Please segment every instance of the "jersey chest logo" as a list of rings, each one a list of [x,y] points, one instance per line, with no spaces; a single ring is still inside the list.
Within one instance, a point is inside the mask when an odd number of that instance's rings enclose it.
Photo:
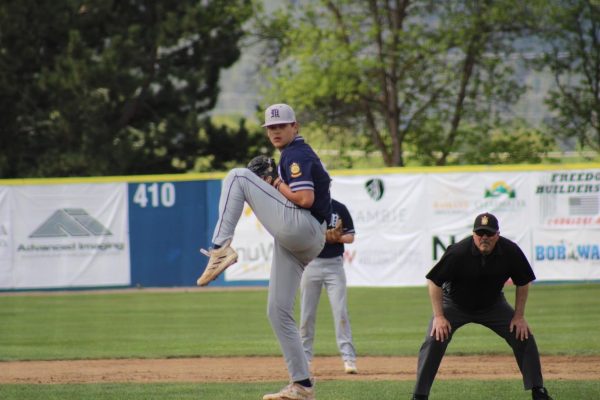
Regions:
[[[296,178],[301,176],[302,174],[300,167],[301,166],[297,163],[295,162],[291,164],[290,169],[290,174],[291,178]]]

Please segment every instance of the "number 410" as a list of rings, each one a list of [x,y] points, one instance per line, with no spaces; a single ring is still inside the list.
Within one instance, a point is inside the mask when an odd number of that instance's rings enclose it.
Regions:
[[[161,206],[166,207],[172,207],[175,203],[175,188],[173,183],[168,182],[163,184],[153,183],[148,185],[143,183],[138,185],[133,198],[133,202],[143,208],[147,207],[149,200],[152,207],[157,207]]]

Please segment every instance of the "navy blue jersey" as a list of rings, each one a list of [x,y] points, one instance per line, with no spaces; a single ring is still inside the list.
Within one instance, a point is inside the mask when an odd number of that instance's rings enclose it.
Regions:
[[[483,255],[475,245],[472,237],[467,237],[459,242],[449,246],[439,262],[432,268],[426,276],[438,286],[443,287],[445,293],[458,305],[471,310],[479,310],[493,305],[501,295],[504,284],[510,278],[516,286],[523,286],[536,279],[534,273],[527,259],[517,244],[504,237],[499,238],[492,252],[488,255]]]
[[[332,225],[334,225],[340,217],[342,221],[342,234],[354,234],[355,231],[351,215],[345,205],[332,198]],[[322,251],[318,256],[320,258],[334,258],[343,255],[344,251],[344,243],[326,243]]]
[[[302,136],[296,136],[293,141],[286,146],[281,152],[281,156],[278,168],[278,173],[281,178],[290,188],[294,192],[301,190],[314,190],[314,202],[310,210],[317,220],[330,222],[332,212],[331,207],[330,187],[331,179],[321,161],[313,150],[304,140]]]

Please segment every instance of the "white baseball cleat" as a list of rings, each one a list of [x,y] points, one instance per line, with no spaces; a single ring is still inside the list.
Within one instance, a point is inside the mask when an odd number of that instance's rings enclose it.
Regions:
[[[238,256],[234,249],[230,246],[231,242],[231,239],[217,249],[208,249],[210,250],[201,249],[200,252],[209,257],[208,263],[202,275],[197,281],[197,286],[205,286],[215,279],[227,268],[236,262],[237,262]]]
[[[263,396],[263,400],[315,400],[314,391],[314,387],[305,387],[297,383],[290,383],[289,385],[283,388],[280,392],[272,394],[267,394]]]
[[[344,362],[344,369],[345,373],[350,374],[357,374],[358,372],[355,361],[349,360]]]

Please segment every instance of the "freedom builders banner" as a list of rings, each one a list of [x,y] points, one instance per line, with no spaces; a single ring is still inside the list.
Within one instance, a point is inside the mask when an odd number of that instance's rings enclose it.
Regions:
[[[127,191],[126,184],[82,184],[0,187],[0,289],[14,289],[130,285]]]
[[[527,172],[514,171],[486,172],[415,173],[360,176],[333,176],[332,196],[345,203],[352,214],[357,234],[355,242],[347,246],[344,257],[348,284],[354,286],[397,286],[426,284],[424,276],[441,256],[447,246],[471,234],[473,219],[481,212],[492,212],[499,218],[501,234],[519,244],[531,263],[539,281],[566,280],[600,280],[600,169],[581,170],[547,170]],[[226,281],[268,279],[271,260],[269,251],[272,240],[247,208],[235,236],[234,247],[240,250],[240,262],[226,271]]]

